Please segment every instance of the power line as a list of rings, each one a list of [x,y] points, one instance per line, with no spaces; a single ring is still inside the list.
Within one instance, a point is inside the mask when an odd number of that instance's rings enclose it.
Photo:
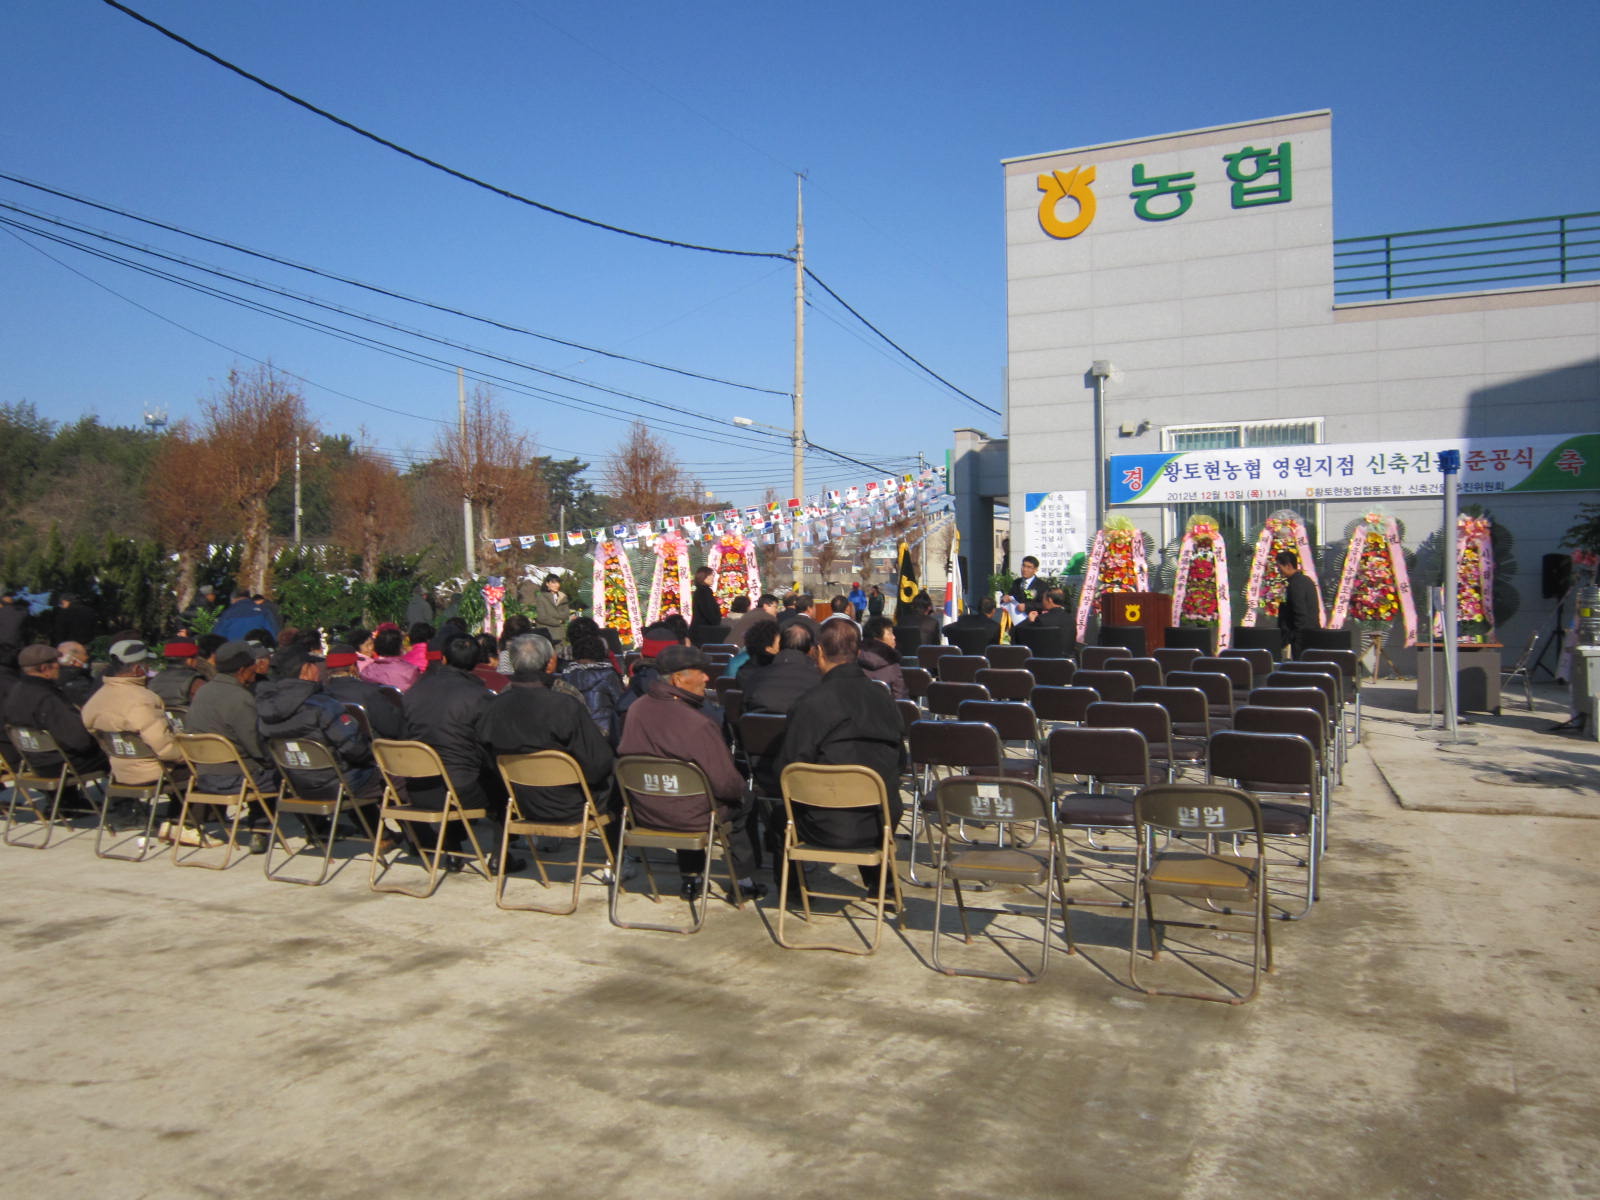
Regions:
[[[740,382],[644,359],[569,340],[413,296],[251,248],[223,239],[206,235],[20,177],[0,172],[1,179],[149,226],[377,294],[581,351],[751,392],[787,397],[790,392]]]
[[[812,270],[808,267],[804,269],[806,276],[814,282],[858,320],[891,347],[915,366],[956,394],[982,409],[996,416],[1002,415],[999,410],[977,399],[935,372],[903,348],[847,302]]]
[[[102,0],[109,6],[218,65],[302,108],[349,131],[412,160],[485,190],[539,210],[598,229],[665,246],[722,255],[793,261],[790,253],[733,249],[692,243],[639,232],[566,211],[498,186],[437,161],[383,137],[319,107],[217,55],[116,0]]]

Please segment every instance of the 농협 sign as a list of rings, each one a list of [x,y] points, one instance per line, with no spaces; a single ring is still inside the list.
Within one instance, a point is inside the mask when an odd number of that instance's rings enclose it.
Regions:
[[[1030,492],[1025,494],[1025,534],[1028,553],[1040,560],[1039,574],[1050,576],[1062,574],[1074,556],[1087,550],[1087,491]]]
[[[1363,499],[1442,495],[1444,482],[1436,461],[1439,450],[1460,451],[1459,491],[1463,494],[1525,493],[1600,489],[1600,433],[1374,443],[1318,444],[1120,455],[1110,457],[1108,496],[1112,506],[1226,501]]]

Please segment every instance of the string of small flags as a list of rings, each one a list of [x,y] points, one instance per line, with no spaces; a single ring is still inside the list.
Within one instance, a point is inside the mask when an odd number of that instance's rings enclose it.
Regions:
[[[747,507],[565,531],[565,546],[572,548],[591,547],[606,541],[619,541],[628,550],[650,545],[657,537],[678,532],[689,542],[712,543],[727,535],[747,536],[761,544],[788,550],[796,541],[805,546],[875,530],[902,518],[945,511],[953,506],[940,470],[926,469],[920,473],[869,481],[865,484],[829,490],[803,500],[796,498]],[[490,539],[496,553],[563,547],[562,533],[548,532]]]

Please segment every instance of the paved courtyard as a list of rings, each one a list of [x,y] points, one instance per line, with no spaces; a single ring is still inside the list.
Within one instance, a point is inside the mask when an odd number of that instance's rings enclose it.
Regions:
[[[1556,1197],[1600,1195],[1600,1040],[1596,1036],[1600,745],[1536,732],[1558,714],[1553,688],[1533,716],[1513,709],[1467,729],[1472,745],[1442,748],[1393,683],[1372,691],[1366,732],[1337,797],[1322,901],[1305,922],[1275,924],[1279,968],[1247,1007],[1144,997],[1127,987],[1127,916],[1122,910],[1075,910],[1079,956],[1059,955],[1037,986],[941,977],[926,965],[932,897],[912,888],[907,926],[872,959],[783,951],[770,937],[775,898],[753,913],[714,905],[703,933],[691,938],[611,929],[598,886],[570,919],[495,911],[483,881],[454,876],[428,901],[369,894],[362,861],[319,890],[266,883],[254,858],[222,874],[95,860],[87,835],[42,852],[0,847],[5,906],[0,949],[7,1194],[20,1197],[796,1196],[981,1197]],[[1562,777],[1533,785],[1492,777],[1505,766]]]

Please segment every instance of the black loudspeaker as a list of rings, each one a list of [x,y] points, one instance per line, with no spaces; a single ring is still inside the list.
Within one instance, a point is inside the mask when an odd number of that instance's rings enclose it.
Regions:
[[[1572,558],[1569,554],[1552,553],[1542,556],[1542,598],[1547,599],[1561,599],[1570,588],[1572,583]]]
[[[1347,650],[1360,652],[1355,642],[1357,631],[1353,625],[1351,628],[1330,630],[1326,629],[1306,630],[1304,646],[1308,650]]]
[[[1267,649],[1275,653],[1282,647],[1282,635],[1276,627],[1270,628],[1235,626],[1232,633],[1231,646],[1237,649]]]
[[[1146,653],[1146,633],[1142,627],[1124,627],[1102,626],[1099,632],[1099,646],[1118,646],[1126,648],[1136,657],[1144,657]]]
[[[1200,650],[1203,655],[1212,655],[1215,650],[1215,630],[1210,627],[1187,627],[1179,626],[1167,629],[1164,639],[1167,648],[1188,648]]]

